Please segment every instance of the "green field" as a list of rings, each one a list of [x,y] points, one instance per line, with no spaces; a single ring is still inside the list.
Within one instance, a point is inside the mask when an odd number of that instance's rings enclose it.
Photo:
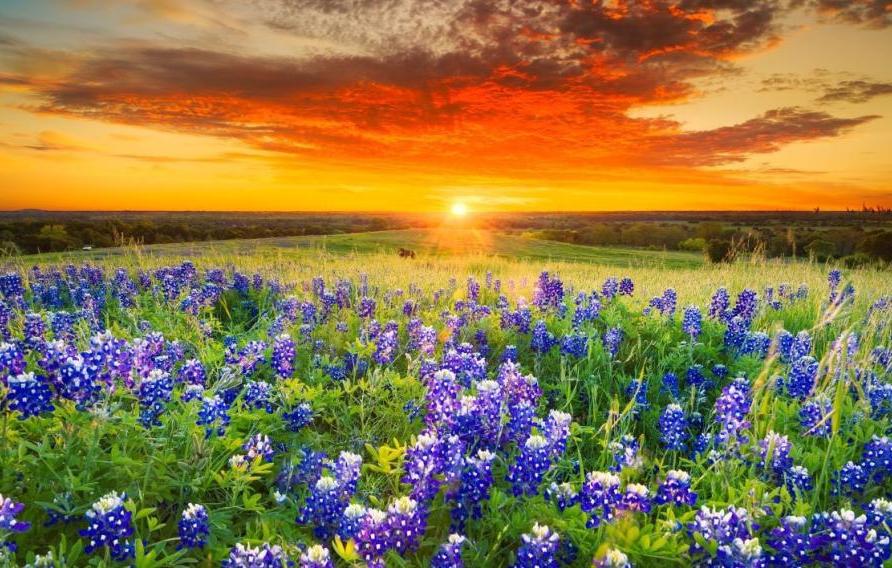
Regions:
[[[441,229],[437,230],[411,229],[335,235],[220,241],[151,245],[139,248],[143,254],[154,256],[207,256],[235,254],[241,255],[286,256],[296,252],[313,254],[326,253],[341,255],[355,253],[394,253],[400,248],[411,249],[421,256],[495,256],[509,258],[565,262],[579,262],[621,267],[654,266],[669,268],[696,268],[704,263],[702,255],[687,252],[646,250],[630,248],[585,246],[523,237],[502,233],[471,229],[461,230]],[[130,248],[115,248],[28,256],[24,259],[83,261],[130,253]]]

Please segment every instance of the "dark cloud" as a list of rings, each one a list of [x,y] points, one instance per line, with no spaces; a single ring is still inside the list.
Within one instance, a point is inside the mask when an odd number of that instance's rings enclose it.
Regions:
[[[741,161],[751,154],[775,152],[787,143],[837,136],[854,127],[878,118],[875,114],[851,118],[836,117],[824,112],[812,111],[796,107],[789,107],[770,111],[761,116],[736,125],[711,130],[679,134],[666,139],[656,147],[662,149],[672,162],[696,165],[713,165]]]
[[[801,0],[796,4],[804,4],[816,10],[822,15],[833,20],[876,28],[884,28],[892,25],[892,3],[888,0]]]
[[[862,103],[878,96],[892,94],[892,83],[884,82],[874,82],[862,80],[852,80],[850,81],[844,81],[832,87],[827,88],[824,93],[818,100],[820,102],[839,102]]]
[[[732,59],[776,42],[784,7],[770,0],[695,0],[616,3],[527,0],[254,0],[274,28],[338,45],[292,57],[252,56],[208,49],[126,44],[71,55],[63,73],[50,77],[27,77],[27,84],[42,100],[40,111],[240,139],[255,147],[287,153],[362,159],[403,156],[467,163],[468,159],[517,164],[535,158],[568,164],[610,163],[619,155],[626,162],[709,165],[740,161],[748,154],[774,151],[789,142],[837,135],[874,117],[847,119],[801,109],[781,109],[729,128],[685,134],[671,119],[630,119],[631,107],[684,100],[696,93],[695,79],[718,78],[738,71]],[[849,85],[849,96],[826,94],[844,100],[880,95],[875,86]],[[0,75],[0,83],[20,84],[22,77]],[[776,79],[765,88],[785,88],[791,79]]]

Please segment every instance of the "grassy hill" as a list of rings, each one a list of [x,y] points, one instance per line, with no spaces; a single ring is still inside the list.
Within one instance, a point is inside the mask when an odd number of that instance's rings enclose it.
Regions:
[[[335,254],[395,253],[400,248],[412,249],[420,256],[495,256],[511,258],[588,263],[612,266],[656,266],[670,268],[696,268],[704,263],[702,255],[684,252],[643,250],[628,248],[583,246],[474,229],[444,228],[440,229],[417,229],[320,236],[200,242],[157,245],[141,247],[142,254],[153,256],[185,256],[239,254],[280,255],[328,252]],[[59,261],[70,260],[77,262],[92,258],[97,259],[129,253],[131,249],[122,248],[37,255],[23,258],[23,260]]]

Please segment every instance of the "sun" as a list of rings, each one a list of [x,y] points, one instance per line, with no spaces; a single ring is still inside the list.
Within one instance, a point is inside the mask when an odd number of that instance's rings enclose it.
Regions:
[[[458,217],[463,217],[467,215],[468,211],[466,204],[459,202],[452,203],[451,210],[450,210],[452,215]]]

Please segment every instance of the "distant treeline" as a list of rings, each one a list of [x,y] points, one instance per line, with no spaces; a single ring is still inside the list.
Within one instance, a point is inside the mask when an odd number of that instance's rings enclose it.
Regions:
[[[507,213],[475,215],[471,222],[478,226],[538,238],[585,245],[626,246],[654,249],[701,251],[717,262],[743,254],[759,254],[769,257],[811,257],[819,260],[842,259],[850,265],[861,265],[879,261],[892,262],[892,215],[887,211],[870,210],[842,212],[633,212],[611,213]],[[143,244],[348,233],[438,226],[448,221],[441,215],[381,213],[260,213],[70,212],[20,211],[0,213],[0,251],[6,255],[79,249],[88,246],[99,248],[135,242]]]

